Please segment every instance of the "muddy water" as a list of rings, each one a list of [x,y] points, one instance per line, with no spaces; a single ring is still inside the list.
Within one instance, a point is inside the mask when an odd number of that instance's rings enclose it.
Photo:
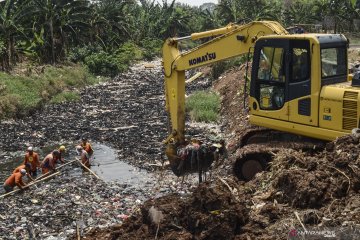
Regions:
[[[134,167],[122,161],[118,158],[116,149],[110,147],[104,144],[97,143],[93,143],[92,146],[94,150],[94,153],[91,159],[92,170],[102,179],[106,181],[118,181],[121,183],[141,185],[151,180],[151,174],[136,167]],[[8,153],[9,156],[7,161],[0,163],[0,179],[1,185],[17,166],[21,165],[23,161],[24,152]],[[66,146],[67,152],[64,157],[66,162],[74,159],[78,156],[75,153],[74,147]],[[37,151],[40,156],[40,162],[43,158],[43,157],[53,149],[56,149],[57,146],[49,146]],[[82,170],[76,163],[71,171],[72,175],[82,175]],[[1,188],[0,192],[2,192]]]
[[[145,171],[138,168],[132,166],[122,161],[117,157],[116,150],[110,147],[103,144],[93,144],[94,153],[91,160],[92,170],[101,178],[106,181],[111,181],[116,180],[125,183],[134,184],[138,184],[143,183],[150,180],[150,174]]]

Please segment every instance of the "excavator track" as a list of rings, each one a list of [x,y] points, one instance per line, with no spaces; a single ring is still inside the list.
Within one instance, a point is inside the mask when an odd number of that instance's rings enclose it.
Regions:
[[[241,180],[249,181],[259,172],[268,170],[270,167],[270,163],[275,155],[280,149],[287,148],[315,153],[315,152],[322,151],[325,147],[326,142],[319,140],[283,132],[262,128],[254,128],[248,130],[243,134],[238,146],[238,149],[235,154],[234,170],[234,174]]]

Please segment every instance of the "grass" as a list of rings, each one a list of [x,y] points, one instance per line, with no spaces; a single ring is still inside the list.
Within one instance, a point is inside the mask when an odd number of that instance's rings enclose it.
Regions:
[[[54,103],[65,101],[73,101],[79,99],[79,97],[76,93],[68,91],[68,88],[79,88],[97,83],[103,79],[96,78],[87,71],[86,68],[80,65],[74,65],[70,66],[57,66],[59,67],[47,66],[43,67],[40,73],[38,73],[32,69],[28,69],[25,74],[11,74],[0,72],[0,119],[14,117],[24,116],[45,103],[50,101]]]
[[[220,101],[220,96],[214,92],[204,91],[198,91],[200,92],[196,92],[190,96],[186,99],[186,109],[190,114],[191,119],[198,122],[214,122],[218,120],[220,106],[221,100]]]
[[[62,92],[54,96],[50,101],[50,103],[55,103],[55,104],[59,103],[68,102],[74,102],[80,100],[80,94],[77,92]]]

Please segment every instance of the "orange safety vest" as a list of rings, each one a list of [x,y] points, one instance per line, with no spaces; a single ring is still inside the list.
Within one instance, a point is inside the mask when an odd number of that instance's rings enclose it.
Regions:
[[[31,171],[36,171],[37,167],[39,167],[40,166],[39,157],[37,153],[36,152],[32,152],[34,153],[31,155],[28,153],[25,154],[25,159],[23,164],[26,165],[26,163],[30,163],[31,165]]]
[[[13,173],[21,172],[19,171],[22,169],[26,169],[26,166],[25,165],[22,165],[18,166],[18,167],[14,169]]]
[[[22,174],[19,172],[15,173],[13,173],[5,182],[4,184],[13,187],[16,185],[18,186],[21,185],[19,186],[24,186],[24,183],[22,181]]]
[[[93,154],[93,150],[91,144],[88,142],[84,143],[86,144],[81,143],[81,145],[86,152],[90,155],[91,155]]]

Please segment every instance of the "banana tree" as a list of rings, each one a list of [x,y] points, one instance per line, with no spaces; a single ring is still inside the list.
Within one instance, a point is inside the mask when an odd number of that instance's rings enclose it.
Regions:
[[[137,4],[135,0],[104,0],[94,4],[94,10],[96,18],[92,18],[96,21],[91,20],[92,23],[96,30],[96,35],[98,39],[101,39],[101,42],[106,42],[106,45],[110,47],[110,48],[119,46],[122,43],[126,42],[130,38],[132,40],[133,36],[130,32],[131,25],[133,18],[133,14],[134,9]],[[136,25],[136,20],[132,22]]]
[[[45,47],[50,48],[50,62],[54,65],[56,62],[58,57],[65,54],[64,51],[68,36],[76,37],[82,29],[85,29],[88,25],[88,18],[90,20],[89,1],[85,0],[34,0],[29,4],[28,13],[33,17],[33,21],[36,23],[38,29],[45,28]],[[45,55],[46,59],[49,56]]]
[[[239,18],[242,18],[241,13],[241,9],[240,2],[236,0],[220,0],[218,5],[217,8],[216,8],[219,13],[219,14],[225,23],[236,22],[234,23],[238,22]]]
[[[352,4],[349,0],[340,1],[328,0],[317,0],[315,3],[316,8],[315,12],[316,14],[317,20],[323,21],[324,19],[331,18],[333,22],[333,26],[335,34],[338,30],[339,26],[349,13],[349,7],[353,5]]]
[[[3,54],[4,59],[2,59],[3,63],[3,69],[10,70],[12,65],[15,64],[16,58],[16,51],[15,46],[16,42],[16,38],[20,36],[24,37],[25,35],[23,31],[24,30],[21,24],[23,15],[22,7],[25,2],[26,1],[7,0],[0,3],[0,33],[1,33],[0,37],[3,41],[6,49],[4,56]]]
[[[315,22],[316,21],[316,17],[314,13],[315,11],[315,4],[308,2],[300,1],[296,1],[287,8],[284,12],[284,18],[286,25],[292,25],[301,23],[302,24],[311,24]]]

